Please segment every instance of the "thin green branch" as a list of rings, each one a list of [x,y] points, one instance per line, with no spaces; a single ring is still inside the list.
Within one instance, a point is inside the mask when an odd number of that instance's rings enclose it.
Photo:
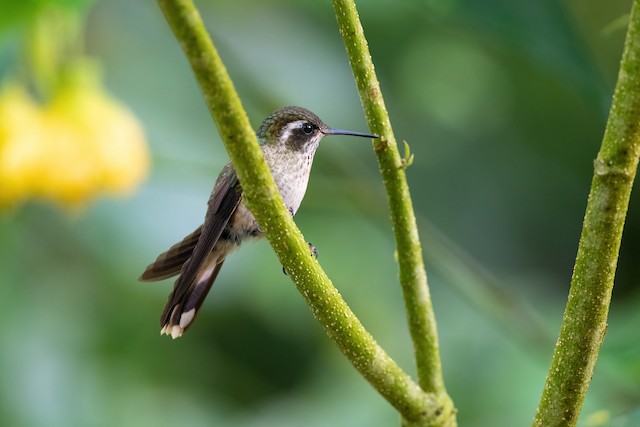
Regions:
[[[446,395],[441,368],[435,317],[433,311],[414,212],[404,169],[406,164],[400,156],[361,23],[353,0],[334,0],[333,4],[340,29],[353,71],[364,109],[372,132],[379,134],[381,138],[373,143],[386,189],[397,246],[399,272],[411,335],[413,340],[419,383],[425,391]]]
[[[243,189],[244,202],[254,214],[273,249],[311,308],[314,315],[354,366],[404,417],[415,425],[426,426],[447,426],[447,401],[439,395],[424,392],[383,350],[357,319],[314,258],[309,256],[308,247],[284,205],[264,160],[256,138],[224,66],[206,31],[199,14],[191,0],[157,0],[190,62],[201,88],[211,114],[215,121]]]
[[[630,195],[640,156],[640,0],[634,0],[622,59],[609,117],[601,148],[595,161],[595,168],[567,304],[559,337],[555,349],[552,363],[534,421],[533,426],[575,426],[583,404],[598,354],[606,332],[607,319],[621,239]]]

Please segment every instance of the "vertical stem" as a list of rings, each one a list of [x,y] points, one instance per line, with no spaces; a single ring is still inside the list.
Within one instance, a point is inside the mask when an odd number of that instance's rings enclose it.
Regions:
[[[435,317],[433,311],[417,226],[403,164],[396,142],[364,33],[353,0],[334,0],[333,4],[337,19],[371,131],[382,136],[373,143],[386,190],[397,247],[400,281],[402,288],[409,326],[413,342],[420,386],[427,392],[446,393],[442,376]]]
[[[624,223],[640,154],[640,0],[634,0],[622,59],[609,117],[601,148],[595,161],[595,168],[567,304],[559,337],[555,349],[552,363],[534,421],[533,426],[575,426],[580,413],[607,326],[607,318]]]

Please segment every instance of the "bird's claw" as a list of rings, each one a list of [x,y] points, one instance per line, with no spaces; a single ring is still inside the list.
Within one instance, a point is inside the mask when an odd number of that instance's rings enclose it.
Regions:
[[[318,258],[319,252],[317,248],[312,244],[309,242],[306,243],[308,244],[311,254],[311,256],[315,258],[316,259]],[[282,269],[283,273],[288,276],[288,274],[286,271],[285,267],[283,265]]]
[[[312,256],[316,259],[318,258],[319,252],[317,248],[312,244],[309,242],[307,242],[308,245],[310,249],[311,253]]]

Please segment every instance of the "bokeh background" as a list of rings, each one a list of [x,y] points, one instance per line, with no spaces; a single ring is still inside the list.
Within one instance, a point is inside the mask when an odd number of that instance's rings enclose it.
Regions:
[[[135,113],[146,134],[152,164],[146,181],[127,197],[98,197],[78,209],[34,197],[0,212],[0,426],[399,426],[399,416],[351,367],[317,324],[266,242],[248,244],[228,259],[194,327],[177,342],[159,335],[158,318],[173,282],[141,283],[136,279],[150,261],[201,223],[214,179],[228,159],[186,61],[154,1],[98,0],[84,7],[83,50],[99,62],[106,91]],[[564,308],[595,158],[604,130],[631,1],[426,0],[412,1],[370,0],[358,5],[396,135],[409,143],[416,159],[407,173],[419,222],[438,325],[445,381],[459,411],[460,426],[528,426],[541,393]],[[198,1],[200,9],[255,126],[273,110],[289,103],[309,107],[333,127],[368,130],[329,2],[269,0]],[[322,265],[365,326],[402,367],[414,374],[411,345],[405,321],[385,197],[373,151],[367,142],[335,137],[324,141],[317,154],[307,196],[295,219],[307,238],[319,248]],[[618,268],[608,331],[579,425],[640,426],[640,262],[640,195],[633,193]],[[33,9],[13,8],[19,2],[1,1],[0,70],[4,79],[23,70],[23,29],[43,1],[24,2]]]

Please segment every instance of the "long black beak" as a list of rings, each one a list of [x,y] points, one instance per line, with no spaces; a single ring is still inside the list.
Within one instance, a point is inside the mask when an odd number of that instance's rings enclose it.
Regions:
[[[321,131],[326,135],[345,135],[362,137],[369,138],[375,138],[373,139],[379,138],[379,136],[374,134],[365,133],[346,130],[338,129],[325,129]]]

